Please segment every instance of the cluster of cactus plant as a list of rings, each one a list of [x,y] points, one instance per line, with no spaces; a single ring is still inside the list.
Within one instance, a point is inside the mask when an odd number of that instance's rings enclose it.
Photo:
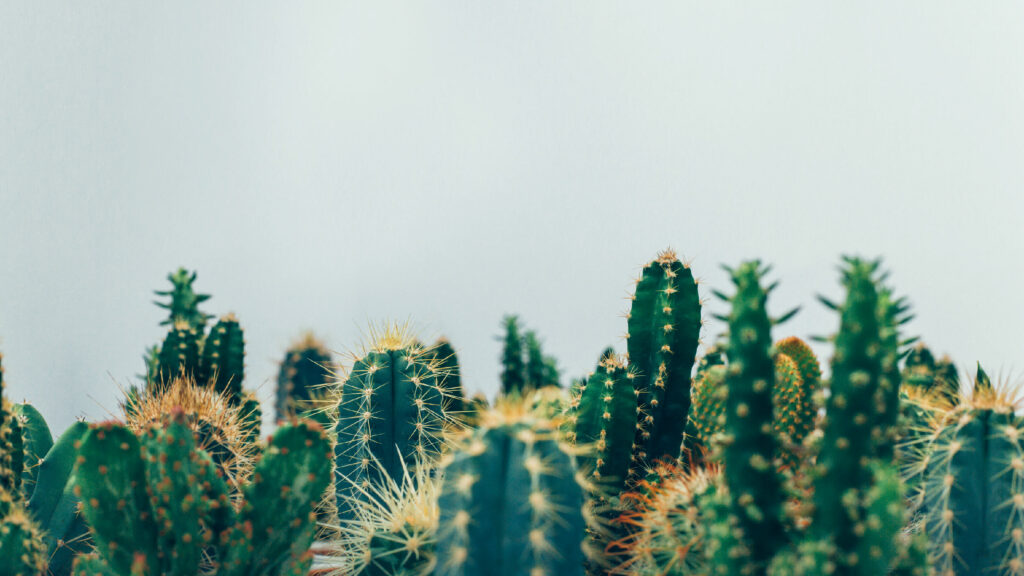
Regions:
[[[120,421],[73,425],[55,440],[41,414],[31,406],[0,402],[0,575],[23,576],[298,576],[556,575],[567,576],[911,576],[1024,575],[1024,430],[1018,388],[991,379],[979,364],[971,391],[964,388],[953,363],[902,337],[909,306],[891,292],[879,262],[847,257],[842,265],[843,300],[820,299],[840,317],[826,378],[810,345],[795,336],[775,341],[772,330],[796,311],[772,318],[767,266],[753,260],[728,270],[735,291],[725,295],[727,332],[699,355],[704,312],[699,286],[690,267],[668,249],[642,268],[627,319],[626,355],[603,350],[593,371],[562,390],[555,362],[514,316],[506,318],[500,393],[493,403],[479,395],[468,400],[455,350],[445,338],[425,346],[405,324],[371,329],[367,344],[342,368],[312,336],[289,349],[279,371],[276,411],[279,425],[266,443],[260,441],[262,409],[254,394],[244,390],[244,336],[236,318],[225,315],[207,331],[211,316],[198,309],[210,296],[194,292],[195,272],[171,273],[166,338],[147,354],[147,385],[127,392]],[[316,537],[333,539],[314,548],[324,554],[315,560],[310,548]]]

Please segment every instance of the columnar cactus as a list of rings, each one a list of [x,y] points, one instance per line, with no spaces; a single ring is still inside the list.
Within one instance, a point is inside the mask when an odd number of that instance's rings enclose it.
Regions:
[[[45,571],[47,567],[46,547],[43,542],[43,536],[39,527],[26,511],[23,503],[5,489],[0,489],[0,574],[7,576],[37,576]]]
[[[624,490],[631,479],[642,470],[634,466],[634,443],[640,410],[634,385],[635,373],[628,365],[625,358],[613,355],[602,358],[593,374],[589,376],[569,410],[568,417],[570,426],[569,441],[573,444],[588,447],[587,452],[580,459],[580,466],[603,495],[615,496]]]
[[[201,571],[220,576],[259,574],[290,576],[304,573],[312,559],[307,550],[315,533],[313,505],[329,481],[328,440],[316,424],[302,423],[280,427],[263,454],[250,481],[244,485],[239,503],[234,506],[219,471],[204,451],[196,447],[182,411],[176,410],[169,421],[149,426],[141,439],[125,426],[110,422],[93,426],[83,440],[75,474],[77,488],[93,533],[99,557],[80,560],[79,567],[101,574],[130,575],[141,574],[193,576]]]
[[[814,430],[817,421],[819,404],[817,399],[821,386],[821,370],[819,362],[815,354],[808,344],[799,338],[794,336],[785,338],[776,343],[776,354],[786,356],[796,363],[800,378],[803,391],[801,395],[804,400],[800,408],[796,428],[792,435],[792,440],[797,443],[802,442],[804,438]]]
[[[339,513],[344,514],[345,501],[342,493],[351,481],[366,486],[379,474],[392,478],[400,478],[405,465],[433,461],[440,455],[444,431],[451,421],[445,407],[445,374],[431,351],[420,347],[403,327],[388,326],[378,334],[372,334],[373,340],[364,353],[357,358],[342,385],[334,429],[336,438],[335,457]]]
[[[158,376],[157,381],[152,383],[158,391],[174,378],[181,377],[195,378],[199,374],[200,364],[200,341],[203,335],[182,319],[175,322],[165,339],[161,347],[158,359]]]
[[[245,344],[243,331],[236,317],[231,313],[222,318],[214,325],[204,342],[198,380],[200,384],[211,386],[233,403],[242,401],[242,385],[244,377]]]
[[[1024,437],[1024,422],[1015,413],[1019,407],[1014,398],[1015,391],[976,388],[974,394],[960,400],[960,405],[944,415],[932,441],[921,486],[926,514],[925,523],[932,566],[937,574],[962,576],[978,574],[1024,575]]]
[[[462,441],[445,464],[443,485],[440,497],[441,525],[438,536],[438,574],[448,576],[476,576],[547,575],[578,576],[582,574],[583,554],[581,547],[585,524],[583,513],[584,494],[577,478],[574,459],[557,440],[558,433],[551,423],[529,416],[524,407],[505,405],[487,413],[480,428]]]
[[[286,420],[297,415],[310,408],[310,403],[317,397],[317,391],[333,379],[333,363],[331,355],[322,342],[311,333],[306,333],[301,339],[288,349],[279,369],[275,410],[278,420]]]
[[[649,407],[643,427],[637,434],[638,443],[637,456],[642,459],[679,458],[690,402],[691,375],[701,330],[701,305],[696,282],[690,268],[679,261],[674,252],[667,250],[646,266],[636,286],[628,319],[628,357],[637,374],[635,381],[640,403]]]
[[[775,554],[786,544],[787,538],[782,521],[783,492],[780,478],[772,463],[777,454],[778,444],[770,428],[773,415],[772,393],[776,370],[772,356],[771,321],[766,310],[767,298],[772,288],[764,289],[761,284],[767,269],[758,261],[750,261],[730,271],[737,292],[731,297],[732,308],[728,317],[729,327],[725,443],[723,460],[728,513],[719,515],[719,526],[726,524],[728,533],[719,537],[709,549],[712,558],[726,563],[721,567],[731,574],[761,574]]]
[[[196,272],[189,272],[182,267],[169,274],[168,279],[172,285],[171,290],[163,291],[154,291],[156,295],[169,298],[167,302],[153,301],[156,305],[168,311],[168,317],[161,322],[161,326],[173,326],[177,323],[184,323],[193,329],[201,341],[207,322],[212,316],[199,310],[199,305],[209,299],[210,295],[196,293],[192,286],[196,279]],[[161,351],[161,346],[152,346],[146,350],[144,357],[146,365],[145,382],[158,382],[160,378],[159,368]]]

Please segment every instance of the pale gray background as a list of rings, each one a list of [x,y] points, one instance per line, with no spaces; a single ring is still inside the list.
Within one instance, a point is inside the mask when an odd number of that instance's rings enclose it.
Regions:
[[[712,286],[726,282],[718,265],[757,255],[776,264],[776,312],[803,301],[806,311],[777,335],[829,333],[838,321],[810,297],[839,293],[835,265],[841,252],[885,256],[898,288],[911,296],[920,317],[910,328],[966,366],[979,359],[1005,375],[1024,361],[1024,63],[1024,4],[1017,2],[506,2],[318,3],[198,2],[4,2],[0,4],[0,330],[11,397],[31,399],[59,429],[75,415],[101,419],[140,368],[143,348],[163,337],[150,294],[178,264],[199,269],[198,289],[214,294],[206,309],[239,314],[249,339],[249,381],[270,398],[276,361],[289,341],[305,328],[315,328],[337,351],[354,346],[368,321],[412,318],[427,335],[447,334],[460,352],[469,389],[492,392],[497,388],[499,318],[514,311],[540,332],[569,375],[589,371],[603,345],[621,342],[628,295],[640,265],[668,244],[677,247]]]

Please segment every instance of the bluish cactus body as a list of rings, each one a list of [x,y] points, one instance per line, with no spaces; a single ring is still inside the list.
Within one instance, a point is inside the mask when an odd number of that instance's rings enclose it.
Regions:
[[[557,431],[548,423],[523,415],[497,414],[491,411],[480,429],[453,453],[445,468],[444,483],[440,497],[441,525],[438,537],[438,574],[446,576],[581,575],[584,556],[581,547],[585,524],[582,511],[585,495],[575,476],[575,462],[557,441]]]
[[[701,329],[701,306],[696,282],[690,268],[679,261],[673,252],[667,251],[645,267],[637,284],[628,319],[628,354],[630,363],[637,371],[636,385],[641,394],[639,400],[649,410],[643,428],[637,435],[638,455],[641,459],[679,458],[690,404],[691,372],[693,367]]]
[[[203,345],[201,364],[197,379],[200,384],[212,386],[216,391],[222,394],[232,402],[237,403],[242,400],[242,386],[244,378],[245,343],[243,331],[237,319],[232,315],[227,315],[219,320],[212,328]]]
[[[342,386],[335,427],[335,468],[337,477],[339,513],[344,514],[345,503],[342,492],[350,482],[365,485],[373,481],[378,473],[390,478],[400,478],[404,467],[435,460],[440,454],[443,431],[449,420],[445,408],[447,394],[443,388],[445,377],[431,351],[421,348],[406,337],[396,333],[379,337],[366,353],[357,359]]]
[[[979,392],[944,417],[942,424],[934,438],[921,485],[926,513],[925,524],[929,545],[929,556],[936,573],[953,576],[981,574],[1024,575],[1024,461],[1024,422],[1014,414],[1014,403],[996,392]]]

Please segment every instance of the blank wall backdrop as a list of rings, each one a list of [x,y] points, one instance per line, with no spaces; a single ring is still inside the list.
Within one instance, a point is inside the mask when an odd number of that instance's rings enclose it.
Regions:
[[[838,320],[810,299],[816,292],[839,295],[835,266],[841,253],[885,256],[895,286],[911,297],[919,316],[910,329],[967,367],[977,360],[1004,374],[1024,363],[1024,67],[1024,6],[1016,2],[774,3],[684,2],[588,2],[268,3],[2,2],[0,8],[0,336],[10,396],[33,401],[59,429],[79,415],[95,420],[115,411],[118,390],[142,370],[142,349],[163,338],[151,293],[177,265],[199,269],[198,289],[214,294],[207,310],[238,313],[249,339],[248,382],[269,399],[277,361],[291,338],[312,327],[336,350],[354,347],[369,321],[411,318],[427,337],[445,333],[458,348],[470,390],[497,390],[500,317],[514,311],[541,334],[569,376],[587,372],[604,345],[621,343],[631,283],[643,263],[669,244],[688,257],[708,286],[727,287],[718,265],[756,256],[773,263],[782,285],[771,303],[777,312],[803,302],[806,309],[778,334],[829,334]],[[708,337],[723,328],[711,320]]]

